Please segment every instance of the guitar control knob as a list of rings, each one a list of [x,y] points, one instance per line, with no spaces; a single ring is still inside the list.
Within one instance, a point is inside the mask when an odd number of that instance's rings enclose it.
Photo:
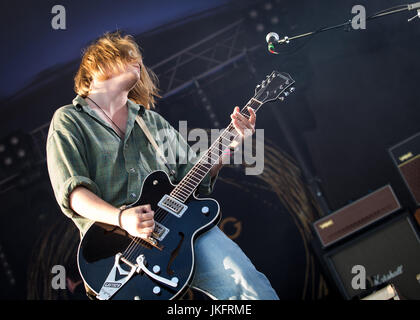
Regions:
[[[155,274],[158,274],[160,271],[160,267],[158,265],[154,265],[152,269]]]
[[[160,294],[161,290],[160,287],[156,286],[153,288],[153,293],[157,295]]]
[[[177,284],[178,284],[179,280],[177,277],[174,277],[170,280],[173,282]]]
[[[203,207],[202,207],[201,211],[203,214],[207,214],[209,211],[209,207],[205,206]]]

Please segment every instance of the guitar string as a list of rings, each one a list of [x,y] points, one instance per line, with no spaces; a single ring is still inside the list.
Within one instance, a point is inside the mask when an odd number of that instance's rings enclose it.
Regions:
[[[224,134],[228,133],[231,134],[229,130],[233,129],[232,125],[232,121],[230,124],[224,131],[216,140],[206,153],[200,159],[197,163],[188,174],[192,172],[197,172],[198,171],[193,169],[198,169],[198,166],[203,165],[201,160],[207,155],[212,148],[214,144],[216,144]],[[163,219],[162,221],[158,221],[160,217],[160,213],[166,214],[166,211],[162,210],[156,210],[157,215],[155,216],[156,221],[163,224]],[[196,187],[191,190],[189,190],[189,194],[187,190],[186,193],[188,196],[183,199],[180,196],[181,200],[186,201],[196,189]],[[249,117],[245,114],[242,113],[249,110],[247,108],[251,103],[252,105],[252,99],[241,111],[241,112],[244,116],[248,118]],[[128,248],[125,250],[123,254],[131,255],[131,254],[135,248],[130,248],[131,243]],[[133,246],[138,246],[138,244],[140,244],[137,239],[132,242]],[[204,178],[207,174],[207,172],[205,175],[198,179],[200,181],[198,182],[194,182],[198,185]],[[221,156],[217,154],[217,160],[216,158],[215,163],[219,162]],[[239,135],[235,134],[233,139],[232,141]],[[204,164],[211,164],[211,166],[215,165],[207,162]],[[174,195],[179,196],[179,191],[176,195],[176,191]],[[256,109],[257,111],[259,106],[261,106],[261,103],[259,103],[259,105]],[[228,145],[224,147],[226,148],[230,145]],[[213,158],[209,157],[211,161]],[[186,180],[187,179],[183,179],[182,181]],[[226,139],[227,140],[231,143],[232,142]],[[181,183],[177,185],[182,185]],[[144,241],[141,237],[140,239]],[[172,191],[175,191],[176,187],[175,189]],[[220,152],[219,148],[218,151]],[[196,176],[193,177],[197,178]]]
[[[198,166],[203,165],[211,164],[212,166],[218,161],[220,161],[220,155],[212,153],[217,156],[216,162],[214,164],[210,163],[202,163],[201,158],[207,157],[213,160],[213,159],[210,155],[212,152],[213,146],[218,143],[222,145],[224,149],[220,150],[219,148],[214,148],[218,152],[223,154],[229,146],[229,145],[224,146],[220,139],[225,139],[231,143],[238,135],[238,134],[229,137],[234,139],[230,140],[228,138],[228,136],[223,136],[226,134],[231,135],[230,130],[234,128],[231,121],[231,123],[218,138],[214,142],[210,148],[206,151],[190,172],[188,172],[185,178],[189,178],[192,174],[197,172],[200,168]],[[177,186],[173,191],[178,191],[182,187],[186,186],[189,181],[183,178]],[[241,110],[241,115],[243,111],[247,111],[247,107],[251,105],[253,100],[251,99],[249,103]],[[196,190],[193,187],[193,190],[188,193],[188,197]],[[257,110],[263,104],[259,103],[258,107],[253,110]],[[207,172],[201,179],[200,177],[200,182],[207,174]],[[247,114],[243,114],[244,116],[248,118]]]
[[[263,103],[257,101],[253,98],[245,105],[241,111],[241,114],[248,118],[248,115],[243,113],[248,111],[247,107],[251,107],[256,112]],[[141,245],[141,240],[142,240],[146,243],[148,242],[139,237],[137,237],[133,239],[133,240],[126,250],[125,249],[124,254],[131,255],[136,248],[140,243]],[[156,218],[159,223],[163,224],[166,217],[167,212],[163,210],[158,210],[161,208],[158,208],[157,213]],[[212,146],[208,149],[212,149],[213,145],[217,143],[220,139],[222,137],[227,133],[231,134],[229,130],[233,129],[232,125],[232,121],[230,124],[224,131],[215,141]],[[196,186],[195,188],[189,192],[188,191],[184,192],[189,195],[183,199],[180,196],[181,200],[186,201],[196,189]],[[196,163],[199,165],[203,165],[202,160],[205,157],[207,157],[208,153],[207,151],[200,159],[201,160]],[[179,190],[176,190],[178,186],[182,187],[182,183],[181,183],[177,185],[177,187],[172,191],[177,191],[173,194],[179,197],[180,193],[176,193]],[[158,221],[158,220],[161,216],[161,212],[165,216],[163,220],[162,221]],[[252,107],[253,102],[257,102],[257,107],[255,108]],[[215,162],[220,161],[220,155],[219,155]],[[197,172],[197,170],[190,170],[189,174],[193,172]],[[198,185],[201,181],[207,174],[206,174],[200,179]],[[198,169],[198,166],[194,165],[193,169]],[[236,134],[233,139],[232,141],[239,135],[237,134]],[[211,164],[212,167],[214,164],[206,162],[205,164]],[[209,156],[210,160],[214,159]],[[184,179],[180,182],[187,180],[188,179]],[[185,188],[185,183],[184,186]]]
[[[133,239],[132,243],[129,246],[124,252],[123,255],[127,255],[128,260],[130,257],[131,259],[131,255],[135,250],[136,252],[135,247],[142,243],[138,241],[141,240],[145,241],[146,243],[148,242],[139,237],[136,237],[140,239],[137,239]],[[161,216],[166,214],[166,211],[162,210],[158,210],[160,209],[159,207],[156,211],[157,214],[156,215],[155,220],[160,223],[162,224],[164,223],[163,219],[162,221],[159,221],[159,220]],[[179,200],[183,200],[186,201],[191,195],[190,193],[185,199],[185,200],[180,197],[181,199]],[[198,161],[197,164],[198,164],[202,161]],[[192,190],[195,191],[195,188]],[[179,194],[180,193],[176,194],[178,196]],[[192,171],[193,171],[192,169],[189,173]],[[174,188],[173,192],[175,190]],[[203,179],[205,176],[204,174],[204,176]]]
[[[220,139],[225,138],[229,141],[224,135],[227,134],[231,135],[230,130],[234,128],[232,120],[229,125],[223,132],[215,141],[212,145],[207,151],[187,174],[186,179],[182,179],[181,182],[174,189],[171,193],[175,191],[174,196],[178,197],[181,193],[177,190],[178,186],[182,191],[182,186],[185,189],[186,180],[188,180],[187,176],[197,172],[199,166],[203,165],[202,160],[208,156],[211,162],[214,159],[209,155],[209,151],[211,151],[215,144],[219,143],[226,149],[222,150],[217,148],[218,151],[225,151],[229,145],[224,146]],[[127,248],[122,255],[127,255],[127,259],[130,259],[133,252],[137,252],[136,248],[142,243],[137,239],[134,238],[131,244]],[[159,210],[160,208],[156,210],[157,215],[154,219],[163,225],[166,219],[167,215],[165,210]],[[247,107],[251,107],[256,112],[262,103],[257,102],[258,106],[254,109],[251,103],[255,102],[252,98],[243,108],[240,113],[248,119],[248,115],[243,113],[248,111]],[[181,198],[180,200],[186,201],[195,191],[197,187],[193,188],[195,189],[185,192],[188,196],[183,199]],[[217,155],[217,157],[214,164],[206,162],[205,164],[209,164],[212,166],[207,170],[211,170],[211,167],[216,163],[220,161],[221,155]],[[197,186],[201,182],[208,173],[200,178],[198,183],[196,182]],[[237,132],[230,143],[239,135]],[[143,240],[146,244],[148,242],[139,237],[135,237]],[[158,220],[163,216],[162,222]],[[193,177],[197,178],[196,176]]]
[[[263,103],[265,102],[261,102],[258,100],[254,98],[260,95],[256,94],[245,106],[241,111],[242,114],[242,111],[248,111],[247,108],[249,106],[253,103],[251,102],[254,101],[258,102],[258,104],[257,108],[253,109],[256,113]],[[159,215],[159,213],[163,212],[164,218],[163,218],[161,223],[163,224],[165,220],[165,219],[168,215],[168,211],[167,213],[166,211],[159,208],[156,210],[158,213],[157,218]],[[138,250],[138,242],[135,238],[133,242],[131,243],[135,243],[134,248],[134,249],[130,251],[129,255],[130,257],[132,252],[136,253]],[[230,129],[232,124],[232,121],[231,123],[226,130],[222,133],[218,139],[216,139],[215,143],[226,133],[230,133]],[[190,190],[189,196],[183,201],[186,201],[191,194],[195,191],[195,187],[191,192]],[[292,83],[287,86],[286,87],[279,95],[290,86],[295,82],[293,80]],[[201,157],[199,162],[198,163],[200,165],[201,161],[208,152],[206,152],[206,154]],[[198,165],[193,167],[193,169],[197,168],[198,170]],[[236,134],[232,141],[236,138],[238,134]],[[204,176],[199,182],[200,184],[201,180],[206,176],[204,174]],[[184,179],[181,181],[185,181],[188,179]],[[220,156],[219,157],[215,160],[219,160]],[[207,168],[208,171],[212,168]],[[180,183],[177,187],[183,184]],[[188,174],[193,171],[192,169]],[[208,158],[212,159],[210,156]],[[289,75],[289,79],[291,78]],[[176,187],[175,189],[172,191],[175,191]],[[143,245],[140,249],[142,249]],[[208,148],[211,149],[212,147]],[[219,148],[218,151],[220,152]],[[245,116],[247,116],[246,113]],[[179,195],[179,194],[180,193],[176,194]]]
[[[188,173],[186,177],[177,185],[171,193],[171,195],[177,197],[181,195],[182,192],[188,195],[185,197],[184,195],[184,199],[180,196],[180,200],[186,201],[196,189],[196,187],[190,190],[185,186],[189,183],[193,184],[194,180],[191,182],[190,176],[197,178],[193,173],[197,173],[199,169],[204,172],[200,167],[209,163],[211,167],[205,169],[210,170],[213,165],[220,160],[221,155],[216,154],[217,158],[214,164],[210,163],[214,159],[210,155],[215,143],[219,143],[226,149],[221,150],[217,147],[217,151],[222,153],[226,150],[229,145],[224,146],[221,139],[225,138],[230,144],[239,134],[234,135],[232,140],[226,139],[228,138],[223,136],[226,134],[231,134],[230,130],[233,129],[232,124],[233,126],[232,120],[229,125],[223,132],[215,141],[213,144]],[[248,107],[251,107],[256,113],[263,103],[255,99],[256,95],[244,106],[240,112],[243,115],[247,118],[249,118],[246,112],[248,112]],[[138,251],[137,249],[142,240],[146,243],[148,242],[140,238],[138,239],[134,238],[133,240],[126,250],[124,252],[130,260],[132,253],[136,253]],[[156,220],[163,225],[165,221],[167,216],[167,212],[158,208],[157,211]],[[197,186],[204,178],[207,174],[198,179],[198,184],[196,181]],[[202,163],[204,158],[210,159],[210,162]],[[257,104],[256,108],[252,107],[253,102]],[[157,220],[162,216],[164,216],[161,222]],[[183,191],[186,189],[188,191]]]
[[[137,237],[139,239],[133,239],[132,243],[129,246],[124,252],[123,255],[125,255],[125,254],[131,258],[131,255],[136,248],[134,247],[140,244],[141,244],[141,240],[145,241],[146,244],[148,242],[146,241],[141,238]],[[160,208],[159,207],[156,211],[157,214],[155,218],[156,221],[164,225],[165,219],[163,219],[161,220],[163,221],[159,221],[162,216],[165,215],[165,217],[164,218],[166,217],[167,212],[163,210]],[[190,194],[184,199],[180,198],[185,201],[192,195]],[[200,163],[200,161],[196,162],[199,163]],[[180,193],[176,194],[178,196],[179,194]],[[193,171],[192,169],[190,172]],[[195,191],[195,187],[194,190],[192,191]],[[205,176],[204,174],[204,176],[203,179]],[[140,239],[140,243],[139,241]]]
[[[211,150],[214,144],[222,138],[225,133],[230,133],[230,129],[232,129],[232,120],[230,124],[224,131],[219,138],[217,138],[213,144],[209,149],[200,159],[197,163],[199,165],[194,165],[194,166],[187,175],[191,175],[192,172],[197,172],[199,166],[202,165],[202,160],[205,156],[211,160],[212,160],[211,156],[208,154]],[[240,113],[248,118],[248,116],[242,113],[248,111],[247,107],[251,107],[252,102],[257,102],[258,104],[257,108],[253,109],[256,113],[264,102],[259,101],[259,97],[261,94],[261,92],[257,92],[243,108]],[[186,184],[190,181],[184,177],[171,193],[171,195],[178,196],[183,191],[182,187],[185,189]],[[163,212],[164,217],[161,223],[163,224],[165,219],[169,213],[163,210],[159,210],[160,208],[156,210],[158,213],[156,219],[160,218],[159,213]],[[196,189],[196,187],[191,190],[186,192],[187,196],[184,201],[186,201]],[[134,244],[134,248],[138,246],[138,242],[135,237],[131,244],[135,243]],[[286,81],[287,86],[281,91],[279,95],[291,85],[294,83],[288,84]],[[126,250],[130,251],[130,256],[134,249],[137,252],[136,248],[130,249],[130,245]],[[215,161],[219,161],[220,157],[219,155]],[[199,180],[199,184],[201,182],[205,175]],[[232,141],[236,138],[238,134],[236,134],[232,140]],[[215,164],[207,163],[204,164],[211,164],[212,167]],[[206,169],[211,171],[211,167]],[[266,90],[260,90],[263,92]],[[291,79],[290,75],[288,78]],[[219,153],[221,151],[218,149]]]

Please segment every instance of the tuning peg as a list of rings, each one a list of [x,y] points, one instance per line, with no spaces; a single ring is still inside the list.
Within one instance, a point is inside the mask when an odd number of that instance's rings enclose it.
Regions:
[[[287,97],[290,93],[287,91],[285,91],[284,93],[284,97],[285,95]]]
[[[295,91],[295,87],[291,87],[289,90],[290,93],[293,93]]]
[[[282,96],[280,96],[279,99],[280,101],[284,101],[286,99]]]

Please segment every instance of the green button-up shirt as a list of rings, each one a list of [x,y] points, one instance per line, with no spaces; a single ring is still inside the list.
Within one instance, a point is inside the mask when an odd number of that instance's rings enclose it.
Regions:
[[[125,135],[122,140],[111,126],[102,119],[88,104],[82,97],[76,96],[72,104],[61,107],[55,112],[50,125],[47,142],[47,165],[50,178],[56,199],[63,213],[72,219],[83,235],[93,222],[77,213],[70,207],[69,200],[70,193],[78,186],[84,186],[101,198],[116,207],[133,203],[139,198],[142,184],[146,176],[153,171],[158,170],[169,171],[162,161],[158,161],[155,150],[135,120],[138,114],[142,117],[151,133],[168,158],[178,160],[169,162],[169,167],[175,171],[175,175],[171,177],[172,183],[178,183],[190,169],[198,158],[182,136],[159,114],[133,102],[128,100],[128,116]],[[201,183],[198,190],[200,194],[208,194],[212,192],[215,180],[208,174]]]

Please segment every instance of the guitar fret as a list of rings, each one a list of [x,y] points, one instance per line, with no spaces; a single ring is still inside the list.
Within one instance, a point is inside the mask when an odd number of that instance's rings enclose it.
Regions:
[[[216,157],[220,157],[220,155],[216,153],[215,153],[212,151],[210,151],[211,153],[212,154],[216,156]],[[220,151],[219,148],[217,151],[221,152]],[[209,157],[212,159],[214,158]],[[217,159],[216,158],[216,160],[217,160]]]
[[[194,181],[192,182],[196,182],[200,182],[200,179],[199,179],[196,181],[193,179],[196,179],[196,177],[191,174],[187,177],[186,175],[186,178]]]
[[[253,97],[252,99],[251,97],[251,101],[254,101],[258,103],[259,105],[260,106],[264,103],[258,100]]]
[[[179,201],[186,201],[182,199],[179,199],[176,195],[172,195],[172,192],[171,195],[172,196],[178,200]]]
[[[229,145],[233,140],[234,139],[230,140],[229,138],[222,136],[220,137],[223,139],[224,139],[229,142]],[[236,137],[236,135],[231,137],[234,137],[232,138]],[[224,142],[219,142],[222,143]]]
[[[189,194],[182,189],[180,188],[178,189],[174,189],[171,194],[171,196],[173,192],[174,194],[176,193],[180,195],[183,195],[184,197],[187,196],[187,199],[189,195],[187,195]]]
[[[204,173],[204,176],[207,174],[204,170],[200,169],[198,165],[196,169],[199,170]]]
[[[177,187],[181,188],[182,187],[188,190],[189,191],[191,191],[194,190],[195,186],[193,184],[189,185],[189,184],[190,181],[186,180],[186,178],[184,182],[184,178],[178,185]],[[188,186],[189,187],[192,189],[189,190]],[[182,182],[182,186],[181,184]]]

